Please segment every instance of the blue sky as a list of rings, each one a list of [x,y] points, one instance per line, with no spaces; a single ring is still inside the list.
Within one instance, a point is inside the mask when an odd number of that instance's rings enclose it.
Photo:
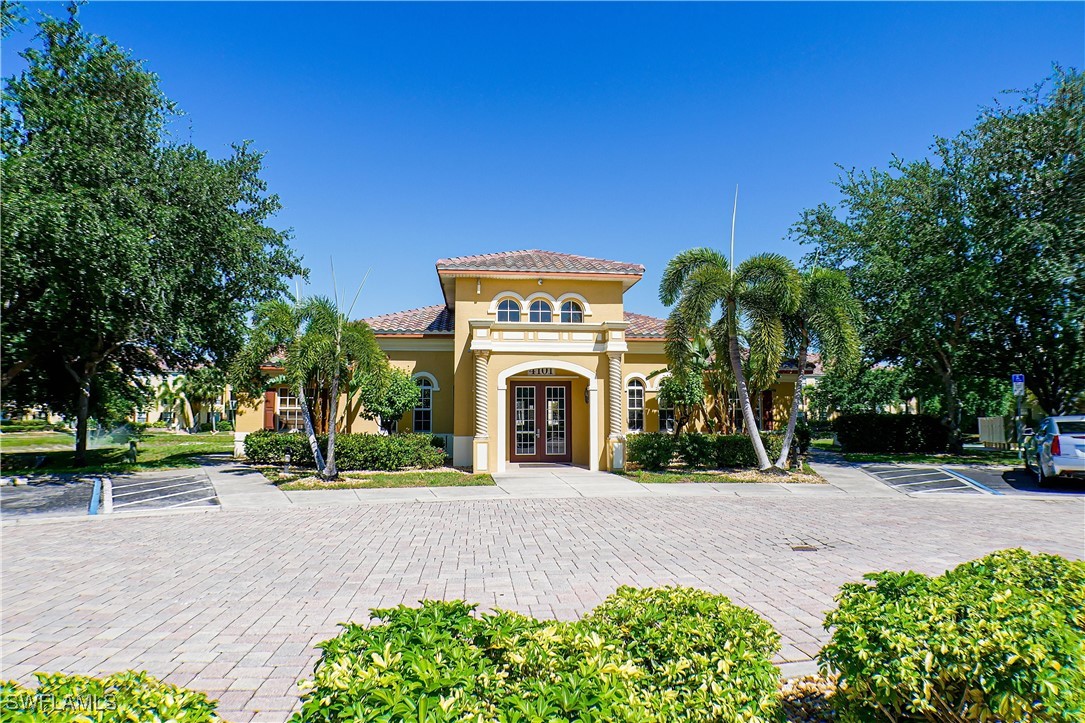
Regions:
[[[646,277],[627,294],[627,309],[663,315],[656,291],[662,267],[675,252],[698,244],[727,248],[734,184],[740,184],[736,257],[771,249],[797,259],[803,251],[784,236],[803,208],[835,199],[836,166],[883,166],[892,155],[923,156],[934,134],[952,134],[972,124],[979,108],[1005,89],[1028,87],[1050,73],[1052,62],[1081,68],[1085,51],[1085,3],[841,4],[503,4],[229,3],[207,2],[137,3],[91,1],[80,14],[88,30],[106,35],[144,60],[186,115],[171,126],[175,135],[223,156],[231,142],[248,139],[267,154],[265,179],[285,204],[276,224],[294,229],[294,244],[312,270],[310,293],[330,293],[330,258],[341,288],[353,287],[369,267],[373,270],[354,317],[438,303],[441,297],[433,266],[438,257],[537,247],[646,264]],[[14,73],[32,33],[23,31],[3,44],[3,74]],[[34,3],[32,14],[62,5]]]

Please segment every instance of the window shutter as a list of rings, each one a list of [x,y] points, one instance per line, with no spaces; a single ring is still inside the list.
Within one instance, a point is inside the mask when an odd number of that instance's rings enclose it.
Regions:
[[[277,393],[276,389],[270,389],[265,392],[264,399],[264,421],[263,428],[266,430],[275,430],[275,408]]]

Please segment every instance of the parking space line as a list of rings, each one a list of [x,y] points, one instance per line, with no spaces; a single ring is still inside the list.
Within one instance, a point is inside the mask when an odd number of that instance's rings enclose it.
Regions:
[[[207,501],[216,499],[216,495],[211,495],[213,496],[202,498],[197,500],[193,500],[175,504],[169,506],[165,509],[171,509],[175,508]]]
[[[955,487],[941,488],[929,490],[918,490],[913,493],[918,494],[928,494],[946,492],[950,492],[956,490],[967,490],[971,492],[979,492],[966,485],[961,485],[963,486]]]
[[[143,481],[131,482],[127,482],[114,486],[118,488],[123,487],[132,487],[150,485],[160,484],[164,482],[170,482],[185,479],[197,479],[201,477],[201,475],[196,474],[190,475]]]
[[[933,470],[925,472],[913,473],[899,475],[895,475],[891,477],[882,475],[882,478],[888,480],[893,479],[897,479],[909,477],[923,476],[943,474],[940,470]]]
[[[194,484],[199,485],[203,484],[202,480],[194,479],[192,481],[179,483],[177,484],[164,486],[156,489],[160,490],[176,488],[176,487],[189,486]],[[140,494],[146,494],[149,490],[136,490],[136,491],[121,493],[120,494],[114,493],[113,497],[115,498]]]
[[[948,481],[957,481],[950,477],[944,477],[939,479],[919,481],[894,485],[897,487],[904,487],[927,484],[940,483]]]
[[[964,475],[949,469],[943,469],[947,474],[985,493],[995,495],[1002,496],[1002,493],[992,489]]]
[[[191,490],[186,490],[168,495],[157,496],[135,501],[123,503],[119,505],[115,505],[114,508],[152,502],[182,495],[189,494],[193,491]]]

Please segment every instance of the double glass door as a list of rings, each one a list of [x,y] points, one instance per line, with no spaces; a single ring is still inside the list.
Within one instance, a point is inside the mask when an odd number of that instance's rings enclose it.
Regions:
[[[571,445],[569,441],[570,414],[569,407],[571,383],[566,381],[545,382],[511,382],[510,437],[510,462],[571,462]]]

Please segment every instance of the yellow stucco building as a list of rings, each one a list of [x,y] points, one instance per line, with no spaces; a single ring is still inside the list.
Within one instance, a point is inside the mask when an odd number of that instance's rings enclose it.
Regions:
[[[593,470],[623,467],[626,434],[667,429],[673,421],[673,411],[660,407],[657,392],[663,375],[649,376],[668,365],[664,349],[664,320],[626,311],[623,294],[643,277],[642,265],[536,250],[529,250],[442,259],[435,264],[444,303],[366,319],[392,364],[409,372],[424,392],[419,407],[399,421],[399,429],[443,435],[455,466],[499,473],[517,464],[556,463],[580,465]],[[238,408],[236,427],[239,443],[246,433],[260,429],[300,429],[298,398],[285,386],[271,386],[263,399]],[[785,419],[797,375],[785,367],[777,384],[754,400],[764,430]],[[377,432],[378,425],[349,410],[339,426],[353,432]]]

